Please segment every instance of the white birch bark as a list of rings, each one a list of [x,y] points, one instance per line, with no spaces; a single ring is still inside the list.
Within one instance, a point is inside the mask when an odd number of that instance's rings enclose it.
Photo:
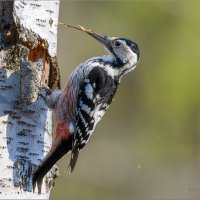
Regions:
[[[59,0],[43,1],[27,1],[23,0],[9,1],[0,1],[0,199],[49,199],[50,188],[54,185],[54,180],[56,169],[52,170],[44,181],[42,189],[42,193],[38,195],[37,190],[33,194],[32,187],[32,171],[40,162],[51,147],[52,135],[52,113],[46,106],[45,101],[39,96],[41,82],[53,89],[59,87],[59,71],[56,62],[57,27],[59,8]]]

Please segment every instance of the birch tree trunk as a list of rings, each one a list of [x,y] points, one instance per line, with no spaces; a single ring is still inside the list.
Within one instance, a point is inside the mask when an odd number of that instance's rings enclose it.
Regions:
[[[41,83],[48,86],[54,90],[59,87],[59,72],[56,59],[57,26],[58,22],[59,0],[43,1],[36,0],[32,1],[19,0],[13,1],[0,1],[0,199],[49,199],[50,188],[54,185],[55,172],[57,173],[56,167],[49,173],[43,184],[41,195],[38,195],[37,190],[33,194],[32,187],[32,173],[35,168],[41,161],[50,148],[52,139],[52,112],[47,108],[43,98],[39,95],[41,92]]]

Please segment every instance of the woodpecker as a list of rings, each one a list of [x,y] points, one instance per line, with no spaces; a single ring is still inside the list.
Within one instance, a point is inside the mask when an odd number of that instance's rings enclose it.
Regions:
[[[73,171],[80,151],[87,143],[90,137],[95,130],[96,126],[103,116],[111,103],[121,80],[123,76],[134,69],[139,60],[140,55],[138,45],[134,42],[128,39],[117,37],[110,37],[102,35],[88,29],[74,27],[85,32],[102,44],[109,53],[106,55],[94,57],[79,65],[71,74],[65,88],[54,92],[47,97],[47,105],[53,109],[56,117],[57,125],[55,136],[51,149],[33,174],[33,189],[38,183],[38,191],[41,192],[41,187],[42,179],[58,160],[67,153],[71,151],[71,157],[69,165],[70,171],[71,173]]]

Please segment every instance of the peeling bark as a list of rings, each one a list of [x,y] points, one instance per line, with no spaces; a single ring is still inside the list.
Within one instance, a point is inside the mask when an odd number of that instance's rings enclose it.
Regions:
[[[32,172],[41,161],[51,147],[52,135],[52,113],[47,107],[43,99],[40,95],[41,91],[41,84],[47,85],[54,90],[60,87],[60,78],[58,66],[56,60],[57,24],[58,18],[59,0],[49,1],[6,1],[0,1],[0,199],[48,199],[50,190],[54,184],[54,180],[58,172],[56,165],[44,180],[41,196],[37,192],[33,193],[32,188]]]

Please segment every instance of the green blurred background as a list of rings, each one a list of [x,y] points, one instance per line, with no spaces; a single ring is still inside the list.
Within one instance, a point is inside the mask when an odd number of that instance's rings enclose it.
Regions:
[[[61,176],[56,181],[56,185],[51,194],[51,200],[69,199],[74,200],[119,200],[142,199],[200,199],[200,193],[200,76],[200,1],[184,1],[178,0],[176,1],[61,1],[60,8],[60,21],[76,25],[79,24],[92,29],[99,33],[111,36],[118,36],[133,39],[139,44],[141,55],[140,63],[135,70],[124,77],[116,95],[115,100],[103,119],[99,124],[89,143],[81,153],[74,173],[69,175],[67,168],[69,161],[69,156],[64,157],[59,163]],[[58,59],[61,72],[62,84],[63,88],[70,73],[78,64],[93,56],[105,54],[104,50],[100,44],[86,34],[73,30],[69,30],[59,27],[58,32]]]

